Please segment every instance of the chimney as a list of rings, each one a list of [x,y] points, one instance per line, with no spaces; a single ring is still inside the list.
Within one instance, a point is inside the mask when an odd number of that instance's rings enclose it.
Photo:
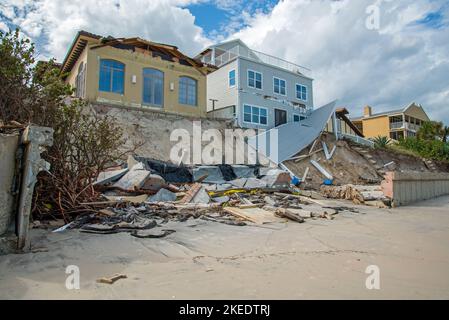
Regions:
[[[371,107],[368,105],[364,107],[364,117],[370,117],[372,114],[372,107]]]

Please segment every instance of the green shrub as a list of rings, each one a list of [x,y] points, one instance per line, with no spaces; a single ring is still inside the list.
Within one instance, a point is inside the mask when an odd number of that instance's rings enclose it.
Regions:
[[[391,139],[390,139],[385,136],[380,136],[380,135],[372,139],[374,143],[374,147],[378,149],[383,149],[387,148],[387,146],[391,143]]]
[[[405,149],[411,150],[416,152],[421,156],[425,158],[443,161],[449,161],[449,144],[444,142],[440,140],[424,140],[412,137],[407,138],[399,140],[399,146]]]

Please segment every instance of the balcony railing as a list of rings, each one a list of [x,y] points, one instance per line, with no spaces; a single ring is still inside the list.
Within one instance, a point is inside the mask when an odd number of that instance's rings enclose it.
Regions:
[[[270,55],[254,50],[249,50],[238,45],[220,55],[215,58],[215,65],[219,67],[238,57],[243,57],[257,62],[261,62],[287,70],[296,73],[308,76],[312,75],[311,74],[311,70],[307,68],[274,56]]]
[[[405,122],[392,122],[394,123],[390,123],[390,129],[401,129],[405,128],[404,123]]]
[[[420,127],[419,125],[411,123],[405,122],[392,122],[394,123],[390,123],[390,129],[404,129],[408,130],[417,131]]]

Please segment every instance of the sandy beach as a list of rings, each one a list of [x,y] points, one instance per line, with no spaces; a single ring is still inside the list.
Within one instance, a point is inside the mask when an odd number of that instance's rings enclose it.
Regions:
[[[334,220],[317,219],[301,224],[292,222],[263,225],[232,226],[199,219],[182,222],[169,222],[165,227],[177,231],[163,239],[137,239],[126,233],[107,235],[86,234],[75,230],[54,233],[44,230],[32,229],[33,253],[0,256],[0,299],[340,299],[449,299],[449,196],[408,206],[394,209],[380,209],[353,205],[348,202],[338,202],[343,205],[357,208],[358,213],[345,212],[338,214]],[[77,265],[80,271],[80,290],[68,290],[65,285],[67,275],[65,271],[68,265]],[[369,265],[377,265],[380,271],[380,290],[367,290],[365,283],[368,276],[365,271]],[[115,274],[120,272],[128,277],[110,285],[95,282],[99,278]]]

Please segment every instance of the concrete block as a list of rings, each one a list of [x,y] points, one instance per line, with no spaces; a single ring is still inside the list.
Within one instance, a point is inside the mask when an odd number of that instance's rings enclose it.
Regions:
[[[190,202],[193,203],[201,203],[206,204],[210,202],[210,198],[209,195],[204,187],[201,187],[199,191],[198,191]]]
[[[228,182],[230,183],[234,186],[239,188],[243,188],[248,179],[246,178],[239,178],[241,179],[236,179]]]
[[[211,183],[215,183],[219,184],[221,183],[225,183],[225,181],[221,172],[220,168],[217,166],[200,166],[198,167],[193,169],[193,178],[195,182],[198,181],[206,175],[208,176],[203,180],[200,182]]]
[[[144,184],[147,179],[150,175],[150,172],[146,170],[136,169],[135,168],[139,168],[139,165],[136,165],[129,171],[118,181],[112,186],[125,190],[132,191],[136,189],[140,189]]]
[[[291,181],[291,177],[289,173],[288,172],[277,169],[273,169],[268,172],[266,176],[262,177],[261,180],[266,183],[267,187],[273,188],[278,187],[287,187],[289,186]]]
[[[162,188],[156,193],[156,194],[149,197],[147,201],[152,202],[160,202],[175,201],[177,197],[176,194],[166,189]]]
[[[109,183],[114,182],[122,177],[127,173],[129,169],[125,168],[125,169],[118,170],[114,170],[101,172],[98,176],[97,180],[94,183],[94,185],[105,185]]]
[[[141,189],[146,190],[150,190],[155,191],[159,190],[165,186],[167,185],[165,180],[159,175],[155,174],[150,174],[145,181],[141,188]]]
[[[248,189],[265,188],[267,187],[267,183],[264,180],[255,178],[248,178],[244,186],[244,188]]]

